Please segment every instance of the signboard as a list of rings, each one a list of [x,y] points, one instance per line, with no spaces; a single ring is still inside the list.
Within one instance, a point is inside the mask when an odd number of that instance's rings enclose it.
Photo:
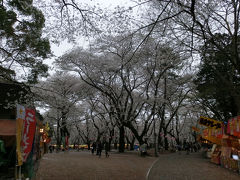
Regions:
[[[206,129],[204,129],[202,133],[202,138],[203,138],[215,144],[221,145],[221,139],[218,135],[217,137],[216,131],[219,129],[208,128]]]
[[[26,109],[26,115],[24,121],[24,129],[22,139],[22,145],[21,143],[23,154],[23,162],[26,162],[28,156],[32,149],[33,138],[34,138],[36,126],[35,110],[31,109]]]
[[[227,133],[234,136],[239,137],[240,137],[240,116],[238,116],[233,118],[232,118],[228,120],[227,129]]]
[[[222,122],[212,119],[206,117],[200,116],[199,124],[207,127],[210,128],[218,129],[222,127]]]

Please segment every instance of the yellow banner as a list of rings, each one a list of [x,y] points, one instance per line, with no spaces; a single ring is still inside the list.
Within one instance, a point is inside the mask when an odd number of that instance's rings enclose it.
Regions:
[[[16,138],[16,149],[18,161],[18,165],[21,166],[23,163],[22,155],[21,150],[21,141],[22,137],[23,123],[23,119],[19,119],[19,117],[16,122],[16,128],[17,126],[16,131],[17,131]]]
[[[21,105],[17,104],[17,111],[16,128],[16,150],[18,162],[18,164],[20,167],[23,163],[23,159],[21,149],[21,144],[23,129],[23,125],[25,117],[25,107]]]
[[[218,129],[222,127],[222,122],[212,119],[206,117],[200,116],[199,124],[207,127],[210,128]]]

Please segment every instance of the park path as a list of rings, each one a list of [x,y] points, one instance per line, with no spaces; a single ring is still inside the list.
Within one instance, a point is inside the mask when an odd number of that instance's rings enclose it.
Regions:
[[[184,151],[180,154],[176,153],[164,154],[160,154],[158,158],[152,157],[140,157],[137,152],[127,152],[120,154],[116,152],[112,152],[109,158],[105,158],[105,156],[99,157],[87,151],[79,151],[81,152],[69,151],[71,152],[50,153],[45,155],[41,160],[35,180],[147,180],[220,180],[240,180],[240,175],[227,169],[225,169],[210,162],[210,160],[202,158],[201,153],[192,153],[188,156]]]
[[[75,152],[70,150],[69,152],[51,153],[47,154],[41,159],[37,174],[35,179],[38,180],[145,180],[147,172],[153,163],[156,159],[155,157],[140,157],[137,152],[128,152],[119,154],[115,152],[111,153],[109,158],[104,157],[104,151],[101,158],[86,151]]]
[[[158,160],[155,162],[148,175],[148,180],[240,180],[240,176],[237,172],[233,172],[227,169],[221,167],[212,163],[211,163],[209,159],[204,159],[201,155],[201,153],[191,153],[190,155],[186,155],[186,154],[187,153],[183,152],[180,154],[177,153],[160,155]]]

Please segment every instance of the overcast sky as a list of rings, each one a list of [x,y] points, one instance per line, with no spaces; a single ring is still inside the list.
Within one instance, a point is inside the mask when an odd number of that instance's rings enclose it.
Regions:
[[[137,4],[133,1],[129,0],[89,0],[88,3],[86,3],[86,0],[76,0],[79,1],[90,5],[94,5],[99,6],[103,8],[113,9],[117,6],[125,6],[126,8]],[[63,55],[63,53],[67,51],[73,47],[73,44],[66,42],[68,41],[64,41],[59,45],[53,44],[52,46],[52,50],[54,53],[54,55],[59,56]],[[81,43],[82,46],[85,46],[84,38],[82,38]],[[142,0],[136,0],[136,2],[140,2]]]
[[[136,3],[142,1],[140,0],[133,1],[131,0],[87,0],[89,1],[83,0],[76,0],[76,2],[80,2],[84,4],[88,4],[93,6],[93,5],[102,7],[103,8],[112,9],[112,10],[117,6],[121,6],[128,8],[128,7],[136,5]],[[43,62],[47,64],[51,67],[50,71],[51,75],[54,71],[54,68],[52,64],[52,63],[56,57],[58,57],[62,55],[66,52],[72,49],[74,46],[72,43],[68,43],[66,39],[65,41],[64,41],[57,45],[58,44],[51,44],[51,49],[54,55],[55,56],[50,59],[43,60],[45,61]],[[88,44],[86,39],[83,38],[85,37],[81,37],[78,42],[75,46],[79,46],[86,47],[87,45]],[[47,21],[46,22],[47,24]]]

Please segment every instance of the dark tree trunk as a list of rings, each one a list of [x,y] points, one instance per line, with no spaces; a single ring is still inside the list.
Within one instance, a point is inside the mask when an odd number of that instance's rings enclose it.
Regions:
[[[117,149],[117,142],[114,142],[114,149]]]
[[[133,136],[131,141],[126,135],[127,144],[127,148],[131,150],[134,150],[134,147],[135,137]]]
[[[130,129],[134,136],[134,139],[135,137],[138,141],[141,146],[144,142],[143,138],[147,131],[146,132],[141,134],[142,135],[139,135],[137,129],[130,123],[126,123],[125,126],[126,127]]]
[[[114,133],[114,129],[112,130],[110,130],[110,135],[108,140],[109,144],[109,150],[111,150],[111,146],[113,139]]]
[[[161,133],[160,131],[158,134],[158,140],[157,138],[158,142],[158,146],[162,146],[161,147],[163,146],[162,140]]]
[[[90,141],[87,142],[88,148],[89,151],[90,149]]]
[[[134,146],[135,138],[134,136],[132,140],[130,143],[130,150],[134,150]]]
[[[168,150],[169,149],[168,138],[166,137],[167,133],[167,131],[168,130],[164,129],[164,146],[165,150]]]
[[[124,138],[125,139],[124,137],[125,135],[124,136],[125,133],[124,126],[121,126],[119,129],[119,152],[124,152],[125,146]]]
[[[163,130],[163,128],[164,124],[162,119],[161,118],[160,125],[158,135],[158,140],[157,138],[158,142],[158,148],[161,147],[163,147],[163,143],[164,145],[163,140],[162,134]]]
[[[57,126],[57,139],[56,137],[57,141],[57,147],[56,151],[59,151],[61,147],[61,142],[60,129],[61,129],[59,120],[58,119]]]
[[[178,136],[176,139],[175,137],[175,140],[178,146],[179,144],[180,146],[180,141]]]

